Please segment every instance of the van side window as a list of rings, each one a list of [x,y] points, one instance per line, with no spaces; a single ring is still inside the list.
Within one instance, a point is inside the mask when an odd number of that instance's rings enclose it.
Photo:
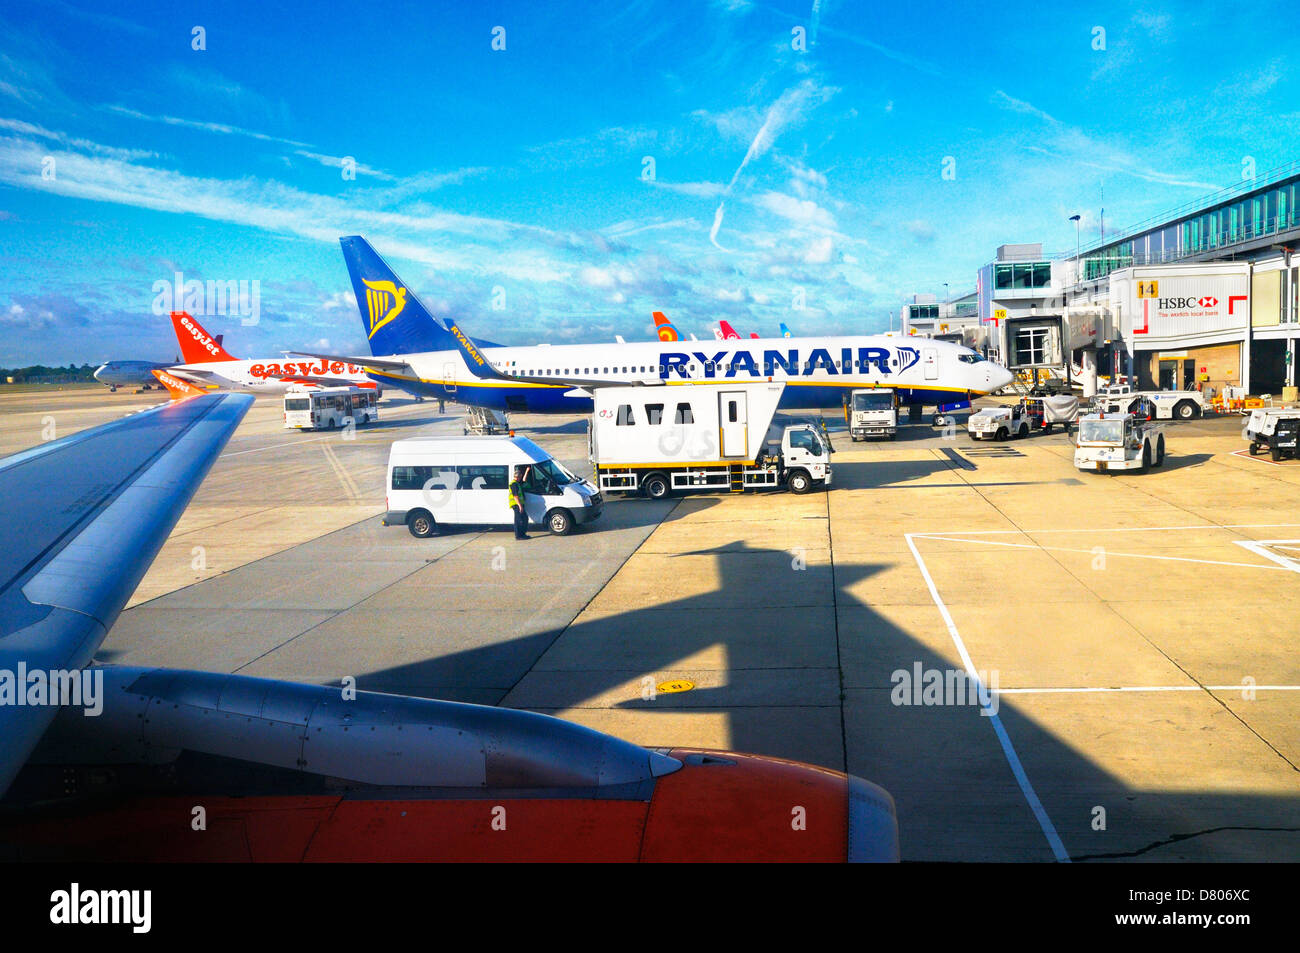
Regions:
[[[619,406],[617,414],[616,425],[621,426],[634,426],[635,422],[631,405],[624,404]]]
[[[505,490],[508,486],[507,466],[461,466],[457,468],[459,479],[458,487],[465,489],[478,489]]]
[[[394,466],[392,473],[392,490],[418,490],[422,489],[426,481],[432,477],[434,472],[433,467],[427,466]]]
[[[645,407],[647,414],[647,421],[649,425],[661,425],[664,406],[663,404],[649,404]]]
[[[692,409],[690,404],[682,402],[677,404],[674,420],[674,424],[693,424],[694,422]]]

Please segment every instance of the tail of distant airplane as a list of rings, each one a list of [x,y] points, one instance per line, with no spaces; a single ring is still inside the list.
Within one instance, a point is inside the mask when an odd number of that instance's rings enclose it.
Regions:
[[[347,236],[339,239],[372,355],[376,357],[432,351],[456,350],[457,343],[446,326],[429,312],[419,299],[362,236]],[[479,339],[479,346],[499,346]]]
[[[680,335],[676,328],[662,312],[657,311],[652,312],[659,340],[666,342],[676,341],[680,340]]]
[[[722,332],[722,339],[740,339],[740,336],[726,320],[721,320],[719,326]]]
[[[183,360],[186,364],[233,361],[238,359],[226,351],[222,345],[220,337],[214,338],[187,312],[172,312],[171,317]]]
[[[780,328],[782,338],[790,338],[792,335],[790,329],[782,321],[779,326]]]
[[[760,335],[759,334],[755,332],[751,332],[750,334],[750,338],[753,339],[760,339]]]
[[[200,395],[206,392],[165,371],[155,369],[151,373],[168,391],[172,400],[177,400]]]

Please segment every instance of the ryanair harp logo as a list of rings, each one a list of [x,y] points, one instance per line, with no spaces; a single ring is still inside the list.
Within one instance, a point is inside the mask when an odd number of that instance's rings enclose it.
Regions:
[[[370,328],[368,338],[372,338],[378,330],[398,316],[405,306],[407,290],[388,280],[371,281],[362,278],[362,282],[366,287],[366,302]]]

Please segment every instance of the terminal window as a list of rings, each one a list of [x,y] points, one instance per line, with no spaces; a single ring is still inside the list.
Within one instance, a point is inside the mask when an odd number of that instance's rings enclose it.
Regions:
[[[1016,334],[1016,346],[1018,363],[1023,365],[1048,364],[1048,341],[1049,329],[1045,327],[1019,329]]]
[[[690,403],[679,403],[676,409],[674,422],[677,424],[693,424],[694,422],[692,409]]]
[[[648,404],[646,408],[648,423],[650,425],[660,425],[662,421],[662,417],[664,406],[663,404]]]
[[[994,266],[994,287],[999,290],[1040,288],[1050,286],[1051,280],[1051,267],[1049,262],[1036,262],[1032,263],[1000,264]]]
[[[619,406],[617,413],[616,425],[621,426],[634,426],[635,422],[631,405],[624,404]]]

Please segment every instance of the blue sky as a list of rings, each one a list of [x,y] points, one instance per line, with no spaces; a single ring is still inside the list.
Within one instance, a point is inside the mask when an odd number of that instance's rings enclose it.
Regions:
[[[1239,181],[1248,157],[1260,172],[1300,158],[1300,84],[1295,73],[1294,4],[1103,4],[1064,11],[1053,4],[856,4],[844,2],[559,3],[292,5],[272,3],[88,5],[84,0],[5,5],[0,20],[0,364],[171,358],[176,349],[167,317],[153,314],[154,282],[174,277],[260,282],[259,322],[217,317],[204,321],[240,357],[299,347],[365,348],[336,237],[364,233],[435,312],[459,318],[478,335],[507,343],[651,339],[653,308],[704,338],[717,318],[768,335],[783,320],[799,333],[879,331],[909,294],[973,289],[975,272],[1002,242],[1041,241],[1049,252],[1074,248],[1073,212],[1084,214],[1084,241],[1096,233],[1103,200],[1108,232]],[[193,27],[204,27],[206,50],[192,50]],[[505,27],[505,50],[491,49],[495,26]],[[355,159],[356,179],[343,178],[342,157]],[[793,50],[794,27],[806,31],[806,50]]]

